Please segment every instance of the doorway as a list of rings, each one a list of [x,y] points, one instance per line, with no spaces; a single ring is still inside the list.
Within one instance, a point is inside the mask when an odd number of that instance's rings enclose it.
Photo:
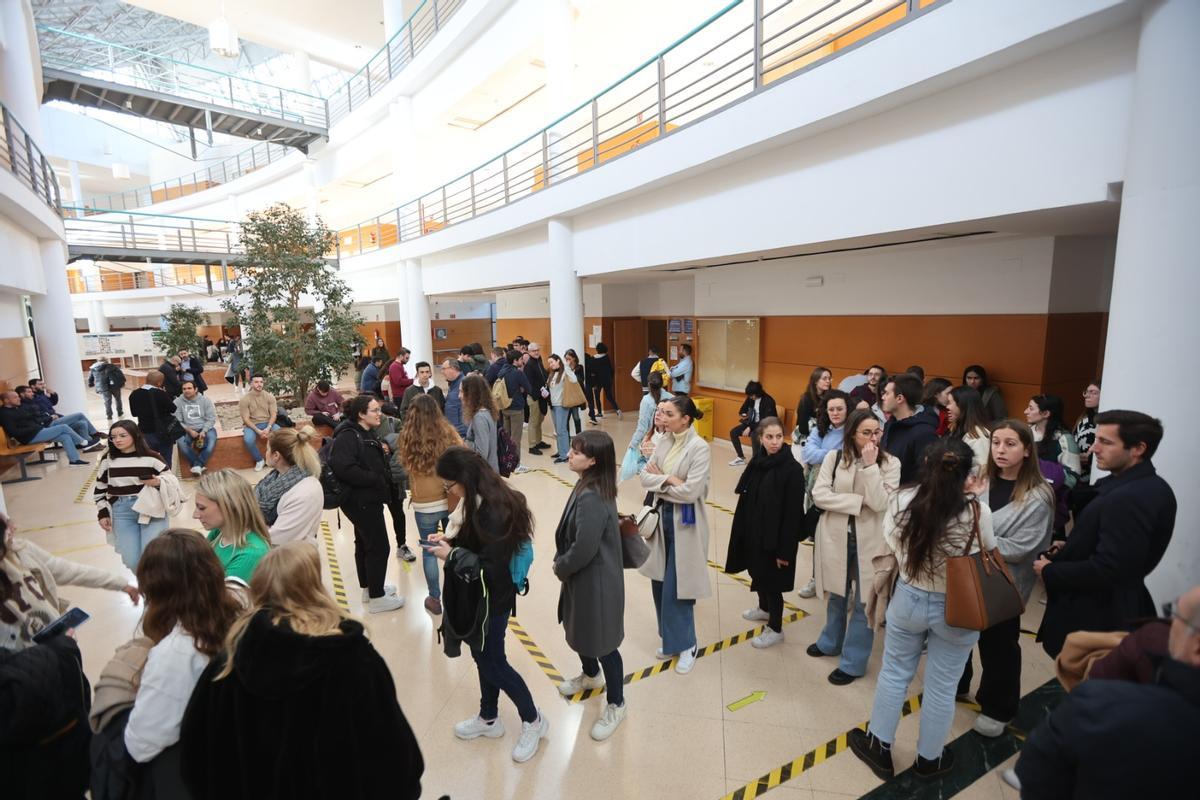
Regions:
[[[645,321],[646,327],[646,345],[643,351],[638,357],[645,357],[645,350],[652,346],[657,347],[657,351],[664,360],[668,357],[668,322],[663,319],[650,319]]]
[[[637,412],[641,401],[642,392],[640,384],[632,380],[630,372],[635,364],[646,355],[647,347],[647,333],[645,321],[639,318],[613,319],[613,339],[609,354],[614,372],[614,389],[616,398],[623,411]]]

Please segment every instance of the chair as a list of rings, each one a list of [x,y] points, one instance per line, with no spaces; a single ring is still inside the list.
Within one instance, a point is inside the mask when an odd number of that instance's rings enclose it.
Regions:
[[[5,431],[0,427],[0,458],[14,458],[20,467],[20,477],[18,478],[0,481],[0,484],[8,484],[38,480],[41,476],[30,476],[27,471],[26,459],[33,453],[39,453],[39,461],[34,463],[41,463],[46,461],[43,451],[48,447],[47,443],[25,444],[27,445],[14,444]]]

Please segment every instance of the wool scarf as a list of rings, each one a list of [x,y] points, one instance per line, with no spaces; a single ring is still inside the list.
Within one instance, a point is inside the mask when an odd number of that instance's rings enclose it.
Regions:
[[[274,471],[257,484],[255,491],[257,500],[268,524],[273,525],[278,517],[278,504],[280,499],[286,492],[308,476],[307,472],[297,465],[293,465],[290,469],[282,473]]]

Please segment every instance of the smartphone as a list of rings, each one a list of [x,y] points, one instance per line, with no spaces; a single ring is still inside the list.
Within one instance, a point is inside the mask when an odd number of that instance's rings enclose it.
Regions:
[[[64,634],[69,630],[77,627],[90,619],[90,615],[76,606],[45,627],[33,636],[33,642],[39,644],[44,643],[58,635]]]

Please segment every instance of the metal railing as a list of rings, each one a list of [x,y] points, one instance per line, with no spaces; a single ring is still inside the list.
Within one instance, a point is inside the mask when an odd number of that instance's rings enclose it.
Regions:
[[[130,252],[136,258],[137,252],[154,253],[223,255],[233,260],[246,254],[240,242],[241,224],[232,221],[130,212],[118,214],[114,211],[68,207],[63,209],[68,246]],[[89,213],[106,213],[105,217],[88,216]]]
[[[189,195],[227,183],[298,152],[288,146],[268,142],[262,142],[201,170],[146,186],[106,195],[94,196],[84,205],[83,214],[102,214],[107,210],[132,210]]]
[[[235,273],[233,267],[216,264],[190,265],[160,264],[146,268],[136,268],[123,264],[98,266],[97,274],[87,276],[79,269],[68,267],[67,276],[69,291],[74,294],[150,289],[173,288],[185,293],[200,295],[210,295],[217,291],[223,291],[228,284],[222,276],[223,269],[228,273],[228,281],[232,282]]]
[[[206,104],[327,130],[329,120],[325,100],[302,91],[275,86],[252,79],[181,61],[39,24],[37,28],[43,56],[43,67],[200,102]],[[70,41],[71,48],[50,46],[62,37]]]
[[[0,165],[6,168],[23,184],[28,187],[52,209],[58,212],[61,208],[60,188],[56,174],[45,156],[23,127],[15,118],[7,107],[0,103]]]
[[[369,252],[417,238],[514,203],[709,116],[787,76],[803,71],[948,0],[736,0],[605,90],[505,152],[461,176],[394,209],[337,232],[343,255]]]

